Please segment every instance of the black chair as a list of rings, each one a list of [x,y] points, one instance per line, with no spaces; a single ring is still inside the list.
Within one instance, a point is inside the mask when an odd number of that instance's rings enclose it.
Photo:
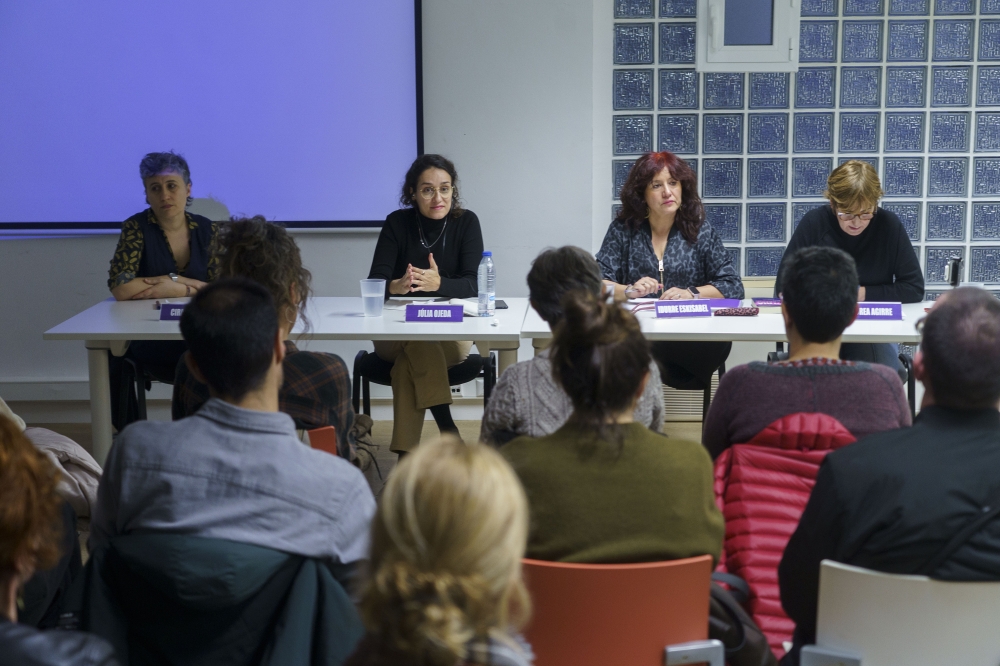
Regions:
[[[356,356],[354,362],[352,399],[355,413],[371,414],[370,403],[370,383],[391,386],[391,371],[394,364],[384,360],[375,353],[362,350]],[[448,379],[451,386],[461,385],[480,377],[484,377],[484,406],[489,400],[497,379],[496,374],[496,358],[493,352],[487,358],[476,354],[471,354],[462,362],[448,369]],[[359,397],[363,408],[363,411],[359,411]]]
[[[118,432],[131,423],[138,420],[147,420],[146,392],[150,390],[153,379],[152,375],[145,370],[140,362],[127,357],[121,357],[122,371],[118,399],[118,422],[113,424]],[[129,412],[131,398],[135,400],[135,419]]]
[[[704,430],[704,425],[707,420],[707,416],[711,402],[711,379],[706,383],[696,378],[692,377],[680,380],[670,377],[669,364],[665,369],[661,364],[661,379],[662,383],[677,390],[699,390],[703,392],[703,399],[702,422]],[[717,370],[720,381],[726,371],[725,363],[722,363]]]
[[[913,370],[913,364],[911,356],[906,353],[900,353],[898,357],[903,369],[900,379],[905,380],[908,404],[911,414],[911,418],[915,418],[915,378]],[[787,360],[789,356],[789,352],[784,351],[784,343],[778,342],[776,352],[769,352],[767,356],[767,362],[773,362]]]

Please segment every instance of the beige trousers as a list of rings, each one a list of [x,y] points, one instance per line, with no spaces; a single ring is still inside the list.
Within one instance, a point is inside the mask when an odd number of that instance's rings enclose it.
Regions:
[[[460,363],[468,357],[473,342],[455,341],[429,342],[423,341],[374,341],[375,352],[383,359],[394,363],[391,375],[392,381],[394,422],[390,450],[395,451],[410,451],[419,443],[426,409],[436,405],[453,403],[446,369]]]

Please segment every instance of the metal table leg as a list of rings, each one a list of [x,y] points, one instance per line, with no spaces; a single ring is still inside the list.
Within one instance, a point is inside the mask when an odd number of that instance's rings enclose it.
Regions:
[[[88,341],[84,342],[88,352],[88,363],[93,455],[97,462],[103,466],[111,446],[113,437],[112,426],[110,383],[108,361],[108,353],[110,346],[108,341]]]

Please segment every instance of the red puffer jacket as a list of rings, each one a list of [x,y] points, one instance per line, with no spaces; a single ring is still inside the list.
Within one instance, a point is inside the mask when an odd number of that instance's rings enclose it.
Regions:
[[[810,495],[821,461],[831,451],[855,441],[855,437],[835,418],[822,413],[795,413],[774,421],[747,443],[735,445],[724,451],[715,462],[714,472],[716,501],[725,518],[726,532],[719,569],[740,576],[748,582],[752,592],[748,607],[753,618],[764,632],[776,656],[780,659],[784,652],[783,641],[791,641],[794,624],[785,614],[781,606],[778,582],[778,566],[788,540],[796,528]]]

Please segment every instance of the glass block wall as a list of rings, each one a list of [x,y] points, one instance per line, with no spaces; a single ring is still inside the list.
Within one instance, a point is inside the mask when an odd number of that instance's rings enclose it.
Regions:
[[[789,236],[805,212],[821,204],[828,172],[847,159],[864,159],[877,167],[886,195],[881,205],[895,212],[905,224],[924,269],[930,299],[942,290],[947,258],[961,253],[966,263],[964,279],[1000,289],[1000,0],[801,0],[800,69],[795,73],[697,73],[694,68],[696,0],[614,0],[612,218],[618,209],[617,194],[637,155],[649,150],[670,150],[687,159],[696,169],[708,219],[722,236],[743,276],[774,276]]]

